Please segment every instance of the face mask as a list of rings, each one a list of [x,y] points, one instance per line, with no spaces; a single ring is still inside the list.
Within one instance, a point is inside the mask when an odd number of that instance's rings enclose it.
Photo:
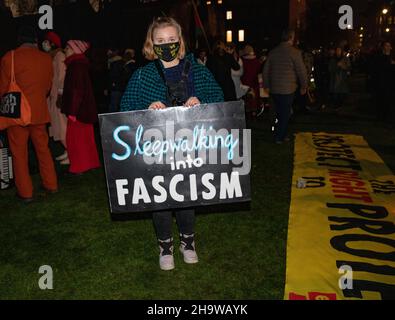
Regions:
[[[51,50],[51,45],[46,41],[45,40],[42,44],[42,47],[45,52],[50,52]]]
[[[180,45],[179,41],[174,43],[170,43],[159,45],[154,45],[154,51],[160,60],[162,60],[166,62],[170,62],[176,59],[178,55],[180,49]]]

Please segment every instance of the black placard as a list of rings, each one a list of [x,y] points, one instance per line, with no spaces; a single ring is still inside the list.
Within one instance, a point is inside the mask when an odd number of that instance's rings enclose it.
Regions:
[[[99,115],[106,176],[111,212],[116,214],[155,211],[212,205],[246,202],[250,201],[250,133],[246,130],[244,106],[243,102],[231,102],[227,103],[211,104],[192,108],[179,107],[162,110],[148,110]]]

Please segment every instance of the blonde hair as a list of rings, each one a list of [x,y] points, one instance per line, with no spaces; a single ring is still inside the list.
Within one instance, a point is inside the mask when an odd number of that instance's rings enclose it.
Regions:
[[[254,55],[255,53],[255,52],[254,48],[250,45],[246,45],[244,48],[243,53],[243,55]]]
[[[153,38],[155,30],[161,28],[172,27],[176,28],[179,37],[180,45],[180,49],[178,55],[178,59],[183,59],[186,54],[186,47],[182,32],[182,29],[179,23],[175,19],[168,17],[158,17],[160,18],[155,18],[151,25],[150,25],[148,29],[146,38],[143,49],[143,53],[144,57],[148,60],[154,60],[159,58],[154,51],[154,47]]]

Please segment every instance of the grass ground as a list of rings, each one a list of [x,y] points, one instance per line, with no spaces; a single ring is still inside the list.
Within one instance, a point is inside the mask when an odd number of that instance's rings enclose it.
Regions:
[[[124,222],[112,222],[109,215],[104,175],[101,169],[77,178],[65,178],[60,174],[60,194],[48,196],[37,192],[37,202],[27,206],[15,201],[15,190],[0,191],[0,299],[282,299],[284,290],[286,243],[293,156],[293,144],[273,146],[268,115],[258,121],[250,123],[253,132],[252,209],[236,213],[200,214],[197,218],[197,245],[200,263],[193,266],[187,266],[181,261],[180,253],[176,252],[176,271],[165,273],[158,269],[158,253],[151,220],[140,220]],[[291,125],[292,132],[309,131],[322,131],[358,134],[363,135],[373,148],[379,153],[390,168],[395,172],[395,129],[389,125],[384,125],[373,120],[368,97],[361,92],[361,79],[355,77],[353,94],[345,112],[339,116],[328,112],[297,116]],[[38,286],[38,268],[43,265],[50,265],[54,272],[54,290],[41,291]],[[33,180],[38,190],[39,178],[36,173]]]

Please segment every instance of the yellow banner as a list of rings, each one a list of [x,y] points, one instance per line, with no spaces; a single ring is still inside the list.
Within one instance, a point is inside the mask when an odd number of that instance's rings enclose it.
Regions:
[[[299,133],[296,138],[294,172],[288,232],[285,300],[326,300],[395,299],[395,177],[379,156],[372,150],[361,136],[320,133]]]

